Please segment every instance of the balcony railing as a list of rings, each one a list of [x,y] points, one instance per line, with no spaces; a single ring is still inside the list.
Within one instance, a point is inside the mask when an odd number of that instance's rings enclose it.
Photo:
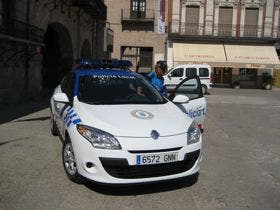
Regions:
[[[3,34],[22,39],[34,42],[43,43],[44,34],[44,30],[32,25],[13,19],[12,19],[5,17],[2,16],[0,24],[0,33]]]
[[[202,25],[197,23],[187,23],[181,26],[181,28],[182,32],[187,35],[199,35],[200,29]]]
[[[218,32],[217,36],[218,35],[219,36],[228,37],[235,36],[236,34],[236,28],[234,24],[234,28],[232,24],[218,24],[216,25],[215,26],[215,30],[219,31]]]
[[[148,9],[144,11],[135,12],[130,10],[131,9],[122,9],[121,12],[121,18],[122,22],[126,21],[133,22],[154,22],[155,17],[154,12],[154,10],[150,9]]]
[[[169,25],[168,32],[169,32],[169,36],[175,35],[176,37],[181,36],[181,37],[186,36],[200,36],[215,37],[228,38],[226,37],[253,38],[262,38],[264,37],[264,33],[262,29],[262,26],[258,25],[240,25],[238,26],[234,24],[218,24],[214,25],[214,29],[212,25],[206,27],[203,23],[181,23],[177,20],[173,20]],[[278,37],[280,37],[280,32],[278,32]],[[272,38],[272,35],[269,37]],[[268,38],[267,36],[264,38]],[[279,30],[277,31],[280,31],[280,27]]]
[[[244,25],[243,28],[244,28],[244,32],[243,37],[257,37],[258,35],[258,31],[261,31],[261,26],[255,25]]]

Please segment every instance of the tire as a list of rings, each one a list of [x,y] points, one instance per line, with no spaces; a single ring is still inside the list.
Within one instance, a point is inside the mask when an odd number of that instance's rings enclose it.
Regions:
[[[206,85],[202,85],[202,93],[205,94],[207,93],[207,89],[208,90]]]
[[[69,137],[66,137],[64,143],[63,142],[62,155],[62,160],[64,169],[67,175],[70,180],[76,183],[82,183],[83,179],[81,175],[78,172],[76,163],[73,149],[72,144]]]
[[[51,115],[50,124],[50,130],[52,135],[54,136],[58,136],[58,130],[56,124],[54,120],[53,114],[51,112],[50,117]]]

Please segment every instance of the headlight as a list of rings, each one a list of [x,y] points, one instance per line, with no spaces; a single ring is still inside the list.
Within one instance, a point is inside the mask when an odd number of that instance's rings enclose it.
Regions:
[[[189,128],[187,132],[187,143],[188,145],[193,144],[198,142],[200,138],[200,134],[201,135],[199,127],[197,126],[195,122],[193,122]]]
[[[112,135],[104,131],[94,128],[84,125],[78,125],[76,126],[79,133],[93,145],[93,147],[103,149],[107,149],[116,150],[121,149],[121,146],[117,139]]]

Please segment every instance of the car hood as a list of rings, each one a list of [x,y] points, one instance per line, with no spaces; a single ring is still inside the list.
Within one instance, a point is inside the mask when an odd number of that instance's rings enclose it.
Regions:
[[[156,130],[161,137],[186,133],[188,128],[192,124],[192,119],[185,114],[175,105],[171,101],[165,104],[151,105],[103,105],[91,105],[79,102],[77,105],[77,109],[78,114],[81,118],[83,124],[103,130],[116,136],[129,137],[151,137],[151,131]]]

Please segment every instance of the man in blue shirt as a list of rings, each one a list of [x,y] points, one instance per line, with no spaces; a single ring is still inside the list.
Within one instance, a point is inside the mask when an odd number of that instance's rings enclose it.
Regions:
[[[161,95],[167,97],[167,90],[165,85],[164,84],[164,80],[163,76],[166,72],[167,68],[166,62],[164,61],[159,61],[156,63],[155,70],[156,71],[153,71],[147,75],[147,77],[154,88],[155,87],[161,94]]]

